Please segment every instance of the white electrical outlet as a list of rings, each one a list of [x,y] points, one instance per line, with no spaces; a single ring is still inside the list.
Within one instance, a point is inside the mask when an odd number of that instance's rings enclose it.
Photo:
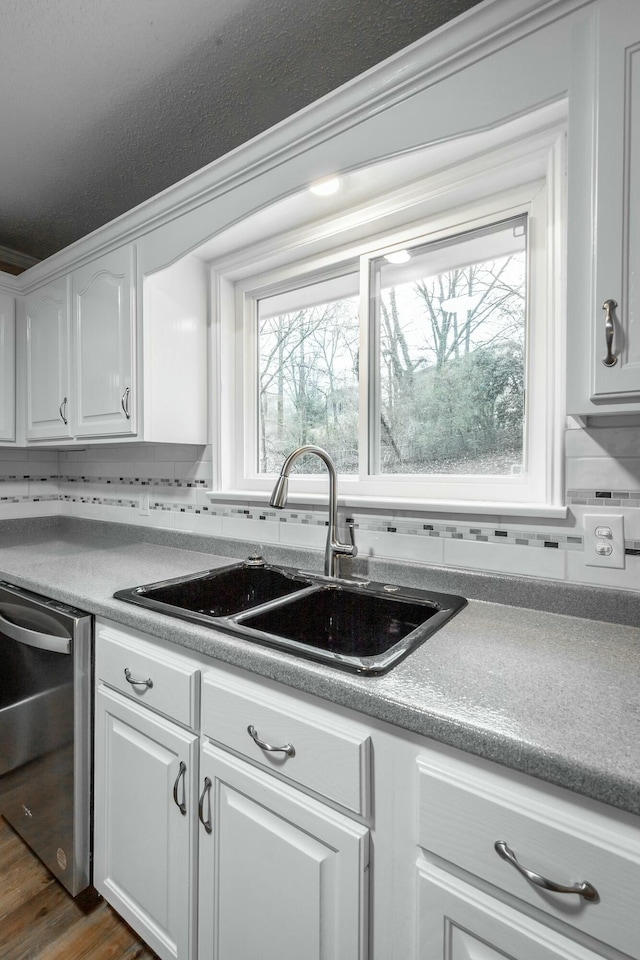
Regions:
[[[139,499],[139,505],[138,512],[140,516],[148,516],[149,514],[150,497],[148,493],[142,493]]]
[[[622,515],[602,515],[588,514],[584,516],[586,565],[619,568],[625,568],[624,535],[624,524]]]

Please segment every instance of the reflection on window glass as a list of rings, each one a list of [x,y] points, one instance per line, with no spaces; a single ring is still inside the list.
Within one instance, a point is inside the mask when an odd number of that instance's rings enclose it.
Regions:
[[[525,381],[526,252],[526,218],[522,217],[441,243],[398,251],[374,261],[372,274],[377,332],[378,359],[372,405],[378,412],[371,439],[370,468],[373,474],[516,475],[523,472]]]
[[[286,455],[302,444],[315,444],[329,450],[340,473],[357,474],[358,470],[358,275],[352,274],[258,300],[259,436],[257,473],[277,473]],[[303,472],[322,472],[325,468],[317,458],[304,459],[299,469]]]

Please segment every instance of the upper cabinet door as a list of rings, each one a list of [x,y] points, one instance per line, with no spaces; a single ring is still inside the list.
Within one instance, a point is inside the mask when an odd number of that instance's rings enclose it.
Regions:
[[[62,439],[70,436],[69,354],[69,322],[67,280],[63,278],[48,284],[25,298],[26,368],[26,421],[25,434],[27,439]]]
[[[592,371],[592,391],[595,398],[640,398],[640,218],[640,4],[635,0],[616,0],[602,4],[598,12],[599,20],[597,48],[597,122],[596,218],[597,230],[595,291],[596,298],[595,337]],[[601,309],[606,301],[609,309]]]
[[[75,373],[76,415],[74,434],[80,437],[111,435],[130,435],[136,433],[136,415],[133,366],[134,348],[134,293],[132,279],[134,275],[134,246],[125,246],[73,272],[73,318]]]
[[[1,293],[0,298],[0,442],[15,442],[15,301],[13,295]]]
[[[602,0],[586,9],[581,29],[575,31],[569,106],[567,293],[568,334],[567,347],[567,413],[585,415],[640,411],[640,271],[636,268],[640,258],[640,4],[635,0]]]

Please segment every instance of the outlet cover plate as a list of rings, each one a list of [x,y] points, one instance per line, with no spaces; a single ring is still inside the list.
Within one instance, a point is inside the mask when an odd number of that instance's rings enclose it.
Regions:
[[[624,520],[621,514],[585,514],[584,518],[585,538],[585,565],[615,568],[625,568],[624,531]],[[607,545],[611,547],[611,552],[598,553],[598,547],[601,551]],[[610,532],[610,536],[596,535],[596,530],[600,533],[606,530]]]

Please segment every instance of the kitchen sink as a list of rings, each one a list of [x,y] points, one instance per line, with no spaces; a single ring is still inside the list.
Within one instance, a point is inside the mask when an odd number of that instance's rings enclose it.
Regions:
[[[358,673],[377,674],[385,672],[406,656],[466,605],[466,599],[457,596],[369,581],[338,580],[267,564],[259,559],[251,559],[245,562],[180,578],[118,591],[115,598],[196,623],[209,626],[245,639]]]
[[[227,617],[298,591],[311,582],[306,578],[263,563],[248,561],[244,563],[119,592],[115,594],[116,598],[122,599],[158,610],[165,608],[164,612],[192,619],[190,613],[209,618]]]

